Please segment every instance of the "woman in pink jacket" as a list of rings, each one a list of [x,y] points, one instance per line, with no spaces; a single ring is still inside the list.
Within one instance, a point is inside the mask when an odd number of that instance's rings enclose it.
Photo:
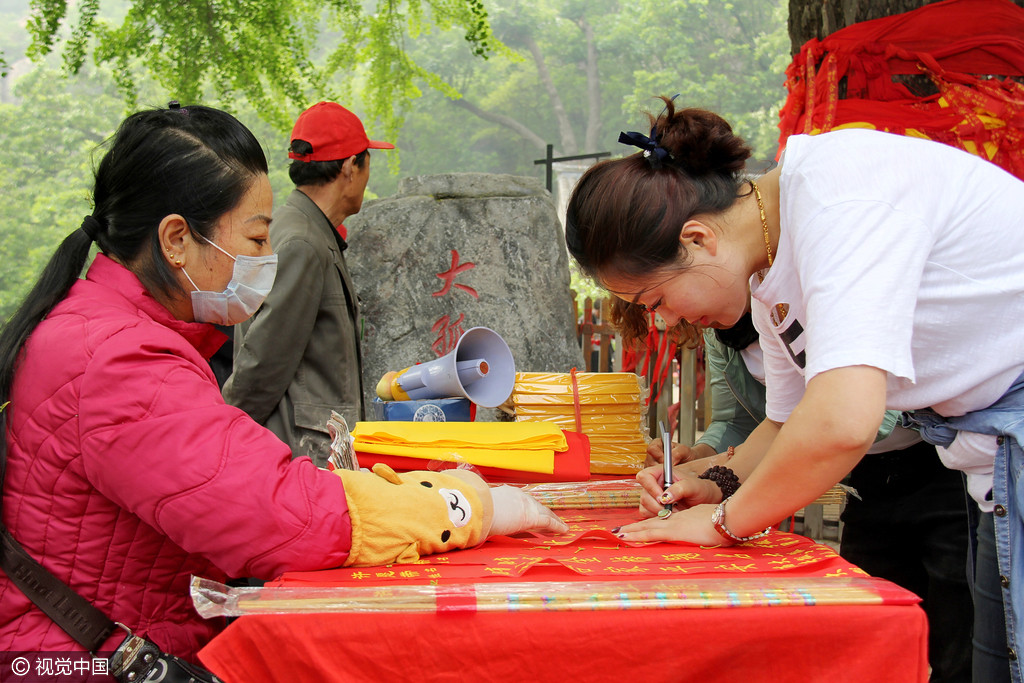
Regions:
[[[244,576],[270,578],[289,570],[313,570],[348,564],[379,564],[478,543],[488,535],[526,530],[564,531],[559,518],[517,490],[490,490],[478,477],[464,472],[395,474],[391,471],[334,473],[316,468],[308,458],[292,459],[289,447],[238,409],[224,403],[206,359],[225,341],[211,323],[230,325],[250,317],[269,291],[277,264],[267,237],[273,201],[264,154],[254,136],[229,114],[205,107],[181,107],[172,102],[169,109],[138,112],[122,122],[96,172],[93,213],[63,241],[25,302],[0,334],[0,398],[6,465],[2,502],[2,520],[29,555],[112,619],[149,638],[165,651],[190,659],[224,624],[201,619],[192,608],[188,589],[191,575],[221,580]],[[0,651],[69,651],[82,649],[0,572]],[[94,241],[100,250],[84,279],[78,279]],[[112,651],[124,636],[119,633],[103,645]]]

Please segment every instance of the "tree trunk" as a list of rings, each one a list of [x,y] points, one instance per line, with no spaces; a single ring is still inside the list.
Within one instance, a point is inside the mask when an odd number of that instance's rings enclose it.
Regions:
[[[532,35],[526,35],[525,40],[526,46],[534,60],[540,80],[547,94],[558,124],[561,143],[561,154],[574,155],[578,153],[578,147],[572,124],[561,98],[560,92],[555,84],[542,52]]]
[[[584,152],[597,151],[601,132],[601,99],[600,76],[598,66],[598,59],[594,29],[584,16],[576,22],[585,36],[587,49],[586,66],[587,98],[588,102],[587,121],[584,139]]]
[[[789,32],[791,39],[791,54],[797,54],[804,43],[812,38],[821,39],[834,32],[851,24],[890,15],[898,14],[930,4],[939,0],[789,0]],[[1017,5],[1024,6],[1024,0],[1011,0]]]

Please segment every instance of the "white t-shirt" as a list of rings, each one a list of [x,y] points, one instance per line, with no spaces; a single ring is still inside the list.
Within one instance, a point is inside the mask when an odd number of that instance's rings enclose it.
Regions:
[[[774,261],[761,283],[757,275],[751,278],[753,322],[761,335],[767,383],[767,416],[784,422],[803,395],[807,381],[823,371],[865,364],[887,372],[887,409],[910,410],[932,407],[942,415],[955,416],[986,407],[999,398],[1024,369],[1024,183],[992,163],[940,143],[869,130],[851,129],[814,136],[790,136],[781,171],[781,234]],[[784,321],[778,322],[778,303],[788,306]],[[992,463],[992,452],[976,455]]]

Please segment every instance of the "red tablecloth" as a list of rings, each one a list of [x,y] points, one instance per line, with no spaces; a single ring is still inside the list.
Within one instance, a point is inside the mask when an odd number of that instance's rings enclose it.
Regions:
[[[598,681],[634,678],[662,681],[822,681],[923,682],[927,680],[927,622],[915,596],[890,583],[868,577],[826,547],[799,536],[777,533],[764,540],[729,548],[705,548],[681,544],[625,545],[606,530],[636,517],[632,509],[563,512],[571,533],[557,539],[494,539],[477,548],[428,557],[416,564],[287,574],[268,586],[296,589],[321,586],[358,587],[386,597],[392,588],[419,585],[437,593],[437,610],[422,612],[355,611],[322,613],[250,614],[240,617],[199,653],[203,663],[229,683],[297,681]],[[689,591],[675,608],[634,609],[625,592],[621,604],[605,602],[599,610],[563,610],[566,592],[576,585],[591,591],[595,584],[617,591],[631,582],[670,581]],[[548,593],[537,611],[475,599],[472,587],[499,587],[537,586]],[[738,580],[764,589],[734,593],[729,587]],[[776,600],[780,587],[799,600]]]

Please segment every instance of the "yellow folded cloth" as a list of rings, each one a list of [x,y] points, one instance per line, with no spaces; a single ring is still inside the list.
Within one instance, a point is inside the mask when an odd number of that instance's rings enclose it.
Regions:
[[[454,462],[465,462],[475,465],[550,474],[554,472],[554,452],[568,450],[566,438],[557,425],[543,422],[520,423],[430,422],[359,422],[352,431],[355,451],[360,452]]]

